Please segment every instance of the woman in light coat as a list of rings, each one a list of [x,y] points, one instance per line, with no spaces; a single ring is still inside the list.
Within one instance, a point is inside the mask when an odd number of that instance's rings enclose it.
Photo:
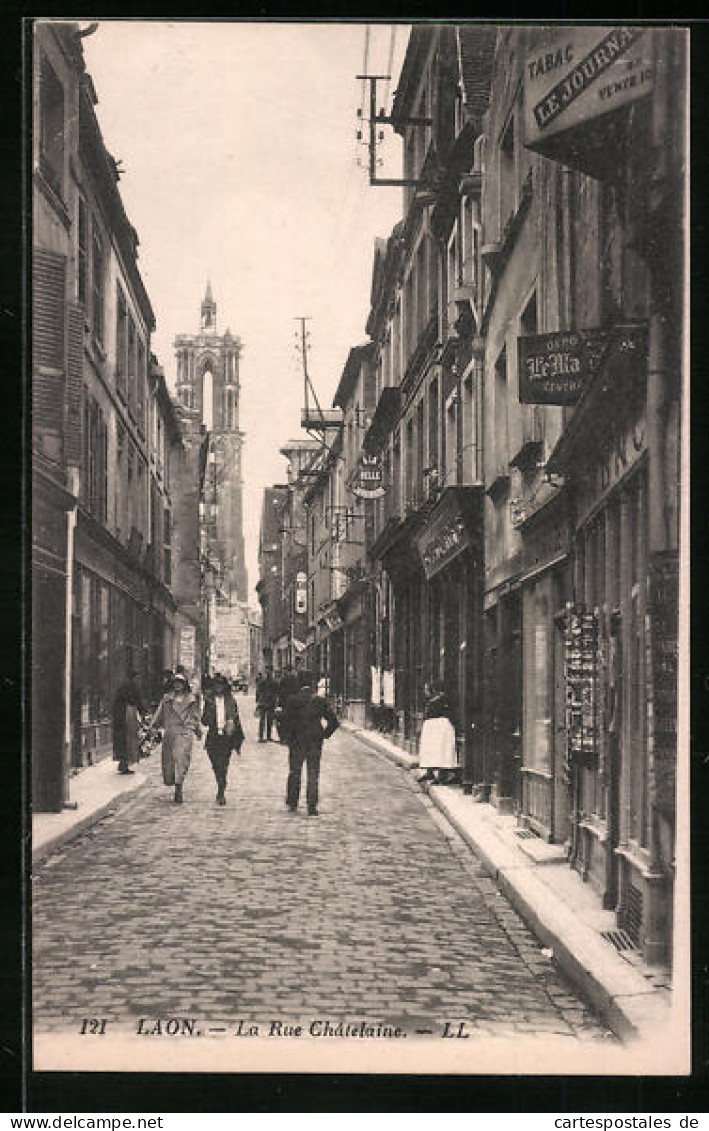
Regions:
[[[442,686],[438,684],[432,686],[428,693],[425,708],[425,718],[420,737],[419,756],[419,767],[424,770],[418,781],[436,781],[440,784],[449,782],[458,769],[455,727],[453,723],[451,707]]]
[[[186,677],[179,673],[174,676],[171,690],[164,695],[150,724],[152,730],[161,727],[165,729],[162,746],[162,767],[164,783],[169,786],[174,785],[174,802],[180,804],[183,800],[183,783],[189,768],[194,737],[201,737],[199,708],[197,700],[190,690]]]

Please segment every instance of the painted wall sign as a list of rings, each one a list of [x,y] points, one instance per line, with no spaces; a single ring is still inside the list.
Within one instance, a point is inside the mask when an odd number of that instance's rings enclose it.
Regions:
[[[383,470],[379,456],[362,455],[352,489],[352,493],[362,499],[375,499],[383,497],[386,493],[386,489],[383,484]]]
[[[538,48],[528,55],[525,66],[524,85],[526,146],[543,153],[564,134],[639,99],[652,90],[651,39],[645,29],[637,27],[579,26],[558,28],[554,42],[545,49]]]
[[[609,340],[609,330],[589,329],[520,336],[518,343],[519,398],[521,403],[565,405],[576,404],[597,369],[604,350]]]

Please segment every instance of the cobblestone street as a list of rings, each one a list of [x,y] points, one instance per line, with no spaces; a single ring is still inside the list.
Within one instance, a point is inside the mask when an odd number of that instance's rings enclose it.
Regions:
[[[146,1029],[168,1018],[193,1019],[199,1033],[249,1024],[332,1022],[382,1024],[435,1033],[463,1022],[468,1035],[550,1034],[590,1040],[611,1036],[562,977],[467,847],[445,834],[412,776],[375,755],[341,730],[324,748],[319,819],[289,813],[284,805],[287,753],[284,745],[256,743],[252,699],[239,700],[247,737],[241,758],[232,760],[226,809],[215,807],[215,784],[205,751],[196,744],[181,808],[161,782],[159,751],[140,766],[149,774],[149,786],[39,867],[34,878],[34,1022],[37,1030],[79,1032],[84,1018],[105,1019],[106,1031],[135,1032],[140,1017]]]

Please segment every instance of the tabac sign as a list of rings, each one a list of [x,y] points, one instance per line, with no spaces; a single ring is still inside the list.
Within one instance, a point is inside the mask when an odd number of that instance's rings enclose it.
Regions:
[[[530,335],[518,338],[519,401],[523,403],[534,403],[560,405],[571,405],[576,404],[596,370],[609,339],[609,331],[600,329],[587,329]]]
[[[553,43],[545,48],[538,48],[527,56],[524,75],[525,121],[525,142],[528,147],[551,156],[558,155],[563,135],[594,122],[598,118],[630,104],[651,91],[653,78],[650,51],[650,36],[645,29],[636,27],[579,26],[558,28]]]
[[[352,493],[356,496],[363,499],[377,499],[382,497],[387,493],[383,483],[383,469],[378,456],[370,456],[362,454],[352,488]]]

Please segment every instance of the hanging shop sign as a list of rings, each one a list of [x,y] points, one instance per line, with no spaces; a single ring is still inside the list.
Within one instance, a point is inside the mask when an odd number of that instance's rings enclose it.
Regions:
[[[647,643],[648,711],[650,762],[650,779],[653,805],[659,810],[674,815],[677,741],[678,683],[678,622],[679,604],[678,597],[679,565],[677,552],[672,551],[654,553],[649,561],[648,578],[648,630]]]
[[[377,499],[383,497],[386,493],[386,489],[383,484],[383,470],[379,456],[362,454],[352,488],[352,493],[359,498],[366,499]]]
[[[181,626],[179,638],[179,663],[188,671],[193,671],[195,668],[196,644],[196,630],[193,625]]]
[[[569,779],[574,765],[591,766],[595,764],[598,744],[597,711],[598,641],[598,618],[592,613],[588,613],[584,606],[568,604],[566,610],[564,664],[566,695],[566,734],[567,746],[566,769]]]
[[[597,370],[602,356],[609,341],[610,331],[601,329],[589,329],[530,335],[518,338],[519,399],[521,403],[536,404],[575,405]]]
[[[307,575],[303,572],[298,572],[296,576],[295,601],[295,610],[297,614],[303,614],[307,612]]]
[[[628,26],[616,27],[591,25],[559,28],[549,46],[536,49],[527,56],[524,73],[525,145],[545,155],[576,163],[574,150],[578,151],[579,162],[584,163],[582,133],[598,119],[627,106],[650,93],[652,88],[651,37],[645,28]]]

